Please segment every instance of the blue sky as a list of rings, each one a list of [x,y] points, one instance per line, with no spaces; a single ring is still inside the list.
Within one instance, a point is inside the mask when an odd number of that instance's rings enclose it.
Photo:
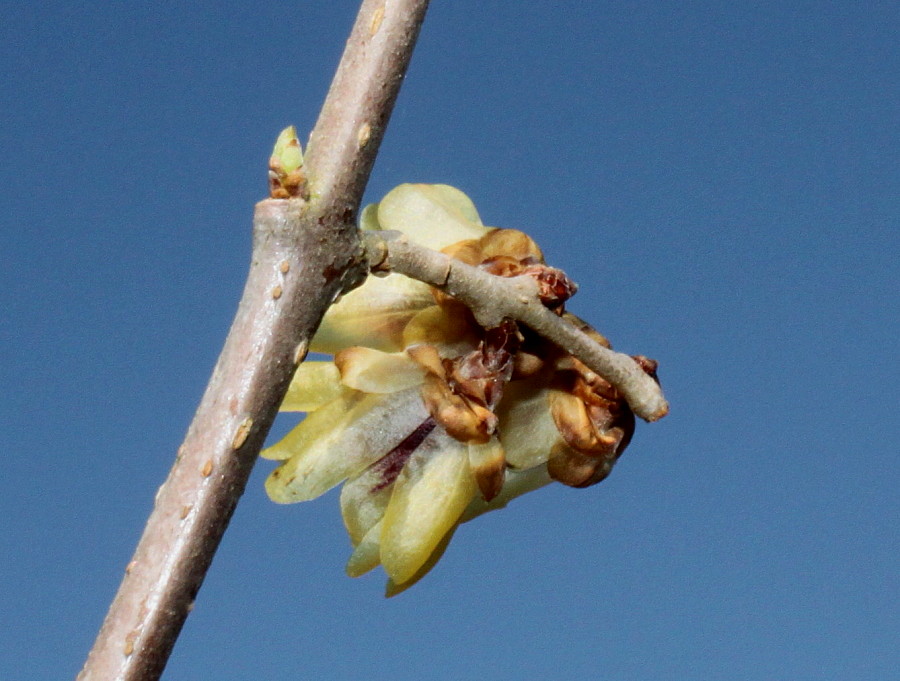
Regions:
[[[896,2],[682,3],[435,2],[427,19],[367,193],[372,202],[401,181],[445,182],[467,191],[488,224],[524,229],[582,288],[569,307],[605,333],[620,350],[656,357],[673,412],[657,425],[639,424],[635,439],[608,481],[584,491],[550,487],[461,529],[439,566],[421,584],[386,601],[380,573],[351,581],[342,571],[349,549],[333,493],[307,505],[275,506],[261,488],[271,463],[259,463],[166,671],[166,679],[660,679],[886,679],[900,669],[898,395],[900,163],[900,6]],[[0,412],[6,473],[0,477],[0,679],[72,678],[82,664],[206,383],[235,310],[247,268],[252,205],[265,193],[265,163],[278,130],[293,122],[306,135],[313,124],[356,11],[355,2],[24,3],[5,9],[0,28],[0,216],[3,238],[0,274]]]

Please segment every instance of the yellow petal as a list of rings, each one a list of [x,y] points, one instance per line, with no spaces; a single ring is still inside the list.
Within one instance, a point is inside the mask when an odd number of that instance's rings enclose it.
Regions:
[[[417,449],[395,482],[393,493],[384,515],[381,538],[381,560],[388,575],[398,585],[413,578],[439,544],[444,535],[451,529],[476,492],[474,481],[469,468],[467,447],[449,436],[442,429],[436,429]]]
[[[434,250],[439,250],[457,241],[480,237],[488,231],[482,224],[472,201],[461,191],[448,185],[402,184],[387,194],[378,206],[377,220],[382,229],[403,231],[416,243]]]
[[[475,348],[480,340],[478,333],[469,320],[458,308],[449,308],[434,304],[416,313],[403,330],[403,346],[408,349],[421,344],[433,345],[445,356],[458,356]]]
[[[368,572],[376,567],[380,564],[380,545],[381,521],[371,528],[356,546],[347,563],[345,569],[349,577],[358,577]]]
[[[512,381],[505,386],[503,398],[498,406],[499,428],[500,439],[506,454],[506,462],[515,468],[527,469],[544,464],[549,457],[552,447],[561,439],[549,410],[549,391],[533,381]]]
[[[416,312],[435,303],[430,288],[425,284],[394,273],[385,277],[370,276],[362,286],[348,293],[330,308],[311,344],[312,351],[331,353],[349,347],[359,345],[386,351],[402,350],[402,330]],[[476,210],[470,199],[461,191],[446,185],[404,184],[389,192],[377,207],[369,206],[363,211],[360,222],[363,229],[401,230],[418,244],[437,250],[460,240],[479,238],[488,231],[481,223]]]
[[[456,524],[443,537],[438,545],[432,552],[426,561],[410,579],[400,584],[389,578],[386,586],[385,597],[390,598],[399,594],[411,587],[427,575],[438,562],[445,552],[459,524]]]
[[[355,547],[367,537],[372,541],[371,530],[381,522],[392,494],[394,482],[411,456],[435,428],[434,421],[426,420],[403,440],[399,446],[355,476],[348,479],[342,488],[340,498],[342,516],[352,543]]]
[[[274,460],[287,460],[310,447],[315,442],[337,428],[345,427],[350,412],[366,396],[362,393],[344,388],[337,398],[308,414],[303,421],[279,441],[261,451],[260,455],[264,458]]]
[[[391,274],[385,277],[369,276],[364,284],[346,294],[329,309],[311,343],[311,350],[315,352],[334,353],[350,346],[366,346],[389,352],[402,349],[402,334],[405,326],[419,310],[435,304],[429,285],[398,274]]]
[[[322,361],[308,361],[300,365],[297,369],[279,411],[312,411],[335,399],[340,396],[343,390],[338,369],[332,362]]]
[[[407,349],[407,354],[428,373],[442,379],[446,379],[446,373],[438,350],[433,346],[429,344],[419,344]]]
[[[417,387],[387,395],[357,393],[346,401],[351,408],[338,417],[330,408],[331,404],[310,414],[286,439],[291,442],[276,444],[272,449],[284,447],[292,450],[292,456],[283,465],[272,472],[266,482],[266,490],[274,502],[287,503],[309,500],[322,494],[348,477],[356,474],[392,450],[428,417]]]
[[[487,443],[481,444],[470,442],[468,446],[469,462],[476,482],[483,498],[488,501],[496,497],[504,484],[505,460],[504,449],[495,435]]]
[[[553,481],[547,471],[546,466],[540,466],[526,470],[521,470],[506,469],[505,480],[500,493],[489,502],[477,495],[473,499],[460,518],[460,523],[467,522],[487,512],[504,508],[512,499],[545,486]]]
[[[360,213],[359,222],[359,226],[361,230],[381,230],[382,228],[378,220],[378,204],[367,204]]]
[[[404,353],[386,353],[370,348],[355,346],[344,350],[336,354],[334,362],[340,372],[340,381],[348,387],[370,393],[390,393],[421,384],[425,372],[414,360]]]
[[[384,471],[380,469],[377,462],[356,476],[349,479],[342,487],[340,501],[343,520],[353,545],[359,544],[370,530],[381,521],[391,496],[393,483],[384,484]]]

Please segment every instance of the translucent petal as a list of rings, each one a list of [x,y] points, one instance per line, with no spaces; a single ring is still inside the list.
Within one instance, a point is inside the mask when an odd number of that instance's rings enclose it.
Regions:
[[[360,213],[359,222],[359,227],[363,230],[381,230],[382,228],[378,220],[378,204],[367,204]]]
[[[350,476],[355,475],[393,449],[428,417],[417,387],[388,395],[365,394],[361,399],[354,395],[352,407],[339,416],[327,407],[311,413],[286,439],[293,439],[287,444],[278,443],[274,447],[290,447],[293,455],[283,465],[271,473],[266,482],[266,489],[273,501],[287,503],[313,499]]]
[[[368,572],[376,567],[380,564],[380,545],[381,521],[370,529],[356,546],[347,563],[345,569],[349,577],[358,577]]]
[[[264,458],[275,460],[287,460],[306,449],[319,439],[323,437],[333,430],[344,426],[351,411],[366,396],[362,393],[344,388],[337,398],[307,415],[303,421],[278,442],[261,451],[260,455]]]
[[[498,406],[497,413],[500,420],[499,431],[500,439],[505,451],[507,463],[515,468],[526,469],[545,464],[553,447],[561,439],[549,410],[549,391],[530,381],[513,381],[506,386],[503,398]]]
[[[388,353],[370,348],[355,346],[339,352],[335,357],[335,364],[339,370],[341,382],[348,387],[370,393],[391,393],[420,384],[423,379],[425,372],[418,363],[404,353]]]
[[[426,561],[412,577],[406,581],[400,584],[389,578],[386,585],[385,596],[389,598],[403,592],[415,584],[431,571],[432,568],[437,564],[449,545],[458,526],[458,523],[445,534],[438,545],[432,552]]]
[[[402,332],[409,320],[420,310],[435,303],[428,285],[398,274],[391,274],[385,277],[370,276],[363,285],[347,293],[329,309],[311,343],[311,351],[333,353],[351,346],[364,346],[390,352],[402,349]]]
[[[480,340],[475,328],[459,310],[434,304],[416,313],[411,319],[403,331],[403,347],[408,348],[422,344],[431,345],[438,349],[443,356],[458,356],[475,348]]]
[[[308,361],[300,365],[297,369],[279,411],[312,411],[335,399],[340,396],[343,390],[338,369],[332,362],[322,361]]]
[[[368,467],[358,475],[348,480],[342,487],[340,501],[343,520],[353,545],[356,546],[373,527],[381,521],[391,496],[393,483],[384,485],[384,473],[376,464]]]
[[[461,191],[451,186],[439,184],[402,184],[388,193],[378,205],[378,222],[382,229],[402,231],[418,244],[436,250],[461,240],[479,238],[489,230],[482,225],[473,202]]]
[[[504,449],[495,435],[487,443],[481,444],[470,442],[468,446],[469,463],[476,482],[483,498],[488,501],[496,497],[504,484],[505,460]]]
[[[395,482],[393,493],[384,516],[381,538],[381,560],[388,575],[398,585],[413,578],[439,544],[444,536],[454,525],[477,491],[469,468],[467,447],[449,436],[442,429],[436,429],[415,452]]]
[[[429,286],[397,274],[384,277],[370,276],[362,286],[346,294],[328,311],[311,345],[312,351],[332,353],[344,348],[359,345],[389,351],[402,350],[402,330],[415,312],[434,303]],[[363,229],[400,230],[421,245],[437,250],[461,240],[478,238],[489,231],[481,223],[474,205],[464,193],[447,185],[405,184],[394,189],[376,206],[369,206],[363,211],[360,222]]]
[[[446,379],[446,373],[438,351],[433,345],[421,343],[407,349],[407,354],[428,373],[436,376],[442,379]]]
[[[487,512],[504,508],[512,499],[545,486],[553,481],[547,471],[546,466],[540,466],[527,470],[519,470],[507,469],[503,486],[500,493],[493,499],[488,502],[478,495],[472,500],[460,518],[460,522],[467,522]]]

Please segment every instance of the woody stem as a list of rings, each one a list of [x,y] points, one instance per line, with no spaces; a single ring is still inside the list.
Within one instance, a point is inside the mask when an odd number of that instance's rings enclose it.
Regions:
[[[309,180],[310,199],[263,200],[256,207],[251,267],[241,302],[216,367],[167,480],[160,489],[143,534],[80,676],[79,681],[150,681],[159,678],[208,569],[296,367],[323,314],[337,295],[361,274],[361,250],[355,224],[355,215],[427,8],[428,0],[364,0],[308,147],[305,167]]]

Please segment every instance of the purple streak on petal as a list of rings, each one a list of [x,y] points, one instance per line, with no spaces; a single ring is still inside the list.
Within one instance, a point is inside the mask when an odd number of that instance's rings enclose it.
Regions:
[[[433,418],[429,417],[424,421],[397,446],[373,465],[373,469],[381,475],[381,481],[371,489],[369,493],[376,493],[393,483],[412,454],[432,431],[437,426]]]

